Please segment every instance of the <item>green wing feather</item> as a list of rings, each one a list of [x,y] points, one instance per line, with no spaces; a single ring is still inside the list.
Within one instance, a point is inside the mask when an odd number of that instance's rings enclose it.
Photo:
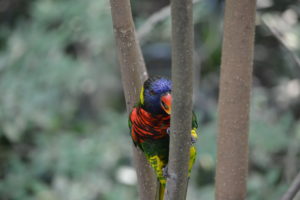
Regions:
[[[154,140],[147,142],[142,143],[141,145],[143,149],[147,159],[154,170],[158,179],[160,183],[164,185],[166,183],[166,179],[163,174],[163,168],[165,168],[168,162],[169,150],[169,139],[168,137],[157,140]]]
[[[193,110],[192,115],[192,129],[197,129],[198,128],[198,124],[196,115]]]
[[[190,176],[191,171],[196,159],[197,153],[197,152],[196,148],[194,144],[196,141],[198,137],[196,130],[197,130],[198,126],[197,118],[195,113],[194,112],[193,110],[192,115],[192,126],[191,135],[192,141],[193,141],[191,146],[190,149],[190,156],[189,165],[188,174],[189,178]]]
[[[148,161],[154,170],[156,174],[158,180],[160,184],[159,188],[159,200],[163,200],[164,189],[166,184],[166,177],[164,176],[163,169],[167,166],[169,153],[169,138],[167,137],[162,139],[146,141],[140,144],[138,144],[133,141],[135,145],[139,147],[145,154]],[[190,148],[190,155],[188,172],[188,176],[190,176],[191,171],[196,159],[197,151],[196,153],[196,148],[192,142],[192,144]],[[197,117],[193,111],[192,116],[192,128],[191,133],[192,141],[196,141],[198,136],[196,130],[198,127]],[[128,124],[131,131],[132,125],[132,123],[129,117]]]
[[[165,138],[165,139],[154,140],[140,144],[147,158],[147,159],[154,170],[160,183],[164,185],[165,185],[166,181],[166,179],[163,174],[163,168],[165,168],[168,162],[169,150],[169,138]],[[196,151],[196,147],[192,144],[190,148],[189,172],[189,177],[193,166],[194,165],[197,153]],[[192,141],[196,141],[198,136],[197,135],[196,129],[198,128],[197,118],[194,112],[193,111],[192,120],[192,128],[191,133]]]

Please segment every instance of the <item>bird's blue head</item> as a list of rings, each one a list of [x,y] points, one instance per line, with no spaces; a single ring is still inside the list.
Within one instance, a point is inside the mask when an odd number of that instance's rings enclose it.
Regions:
[[[142,88],[140,96],[140,102],[143,108],[147,111],[153,114],[170,114],[171,112],[171,103],[172,99],[171,92],[172,85],[171,80],[165,78],[159,77],[153,77],[146,80]]]

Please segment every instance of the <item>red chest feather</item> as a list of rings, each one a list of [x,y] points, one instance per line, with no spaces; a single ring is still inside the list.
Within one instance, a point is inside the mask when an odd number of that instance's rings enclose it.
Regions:
[[[167,130],[170,126],[170,116],[168,115],[153,115],[141,108],[134,108],[130,116],[130,120],[132,124],[131,130],[131,134],[134,141],[139,143],[143,142],[148,139],[158,139],[166,136],[167,134]]]

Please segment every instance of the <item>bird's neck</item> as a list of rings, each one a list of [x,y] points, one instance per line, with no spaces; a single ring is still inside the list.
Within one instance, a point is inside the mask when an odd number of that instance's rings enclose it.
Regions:
[[[159,107],[158,107],[154,105],[144,105],[146,104],[142,105],[141,103],[141,108],[150,114],[154,117],[157,116],[161,117],[162,116],[169,116],[164,110]]]
[[[165,124],[169,124],[170,122],[170,115],[164,113],[162,114],[156,114],[152,113],[141,107],[139,110],[139,113],[140,117],[144,120],[142,121],[155,122],[153,121],[157,122],[159,121],[161,123]]]

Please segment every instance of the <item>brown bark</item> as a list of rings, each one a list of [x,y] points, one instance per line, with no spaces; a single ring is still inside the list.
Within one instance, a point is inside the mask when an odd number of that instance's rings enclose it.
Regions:
[[[172,92],[173,100],[172,104],[171,127],[168,172],[169,176],[167,184],[165,198],[173,200],[184,200],[186,197],[188,178],[187,179],[188,172],[189,150],[191,143],[190,133],[191,129],[192,113],[192,102],[193,58],[193,33],[192,10],[192,0],[172,0],[171,3],[172,29],[172,83],[173,81]]]
[[[118,52],[118,57],[121,69],[121,73],[124,92],[126,103],[127,111],[130,112],[132,108],[137,101],[139,96],[139,92],[142,85],[148,75],[146,69],[142,54],[137,40],[133,21],[131,11],[130,0],[110,0],[112,16],[113,25],[115,36]],[[145,200],[152,200],[155,198],[156,186],[156,179],[154,173],[152,169],[148,163],[143,153],[137,148],[133,147],[133,153],[134,161],[137,173],[140,199]]]
[[[300,190],[300,171],[294,180],[291,185],[288,189],[287,191],[283,196],[281,200],[293,200],[296,195]]]
[[[246,198],[246,184],[248,169],[248,134],[250,95],[252,83],[252,73],[254,40],[255,18],[255,12],[256,0],[227,0],[225,7],[224,32],[222,53],[221,76],[219,99],[219,120],[218,125],[219,131],[217,145],[218,145],[217,158],[216,183],[216,200],[241,200]]]

